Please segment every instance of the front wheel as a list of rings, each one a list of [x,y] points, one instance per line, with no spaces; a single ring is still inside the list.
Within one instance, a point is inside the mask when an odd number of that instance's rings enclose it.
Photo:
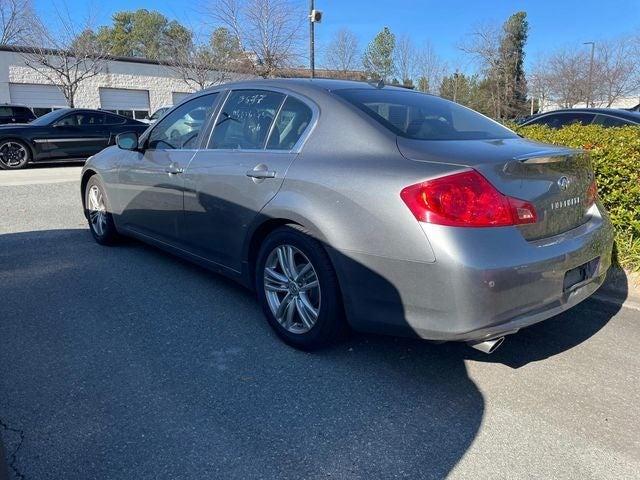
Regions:
[[[295,224],[277,229],[268,236],[261,246],[256,269],[256,290],[264,312],[271,326],[287,344],[303,350],[313,350],[331,343],[342,337],[346,330],[340,292],[335,271],[326,252],[320,243],[311,237],[301,228]]]
[[[31,153],[29,147],[22,142],[17,140],[6,140],[1,142],[0,143],[0,168],[7,170],[20,169],[25,167],[31,159]]]
[[[97,243],[104,245],[114,244],[119,239],[119,235],[116,229],[111,212],[109,210],[109,204],[104,186],[98,177],[95,175],[88,180],[85,190],[85,203],[86,213],[91,233]]]

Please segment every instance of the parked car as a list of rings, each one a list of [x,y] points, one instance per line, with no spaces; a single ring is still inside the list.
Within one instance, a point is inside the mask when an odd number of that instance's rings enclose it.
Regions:
[[[607,127],[619,127],[633,125],[637,126],[640,125],[640,112],[632,112],[627,110],[606,108],[587,108],[582,109],[571,109],[559,110],[538,114],[527,118],[521,124],[522,126],[535,125],[543,125],[553,128],[560,128],[568,125],[577,123],[583,125],[599,125]]]
[[[349,326],[357,330],[416,336],[437,341],[466,341],[485,352],[494,351],[506,335],[560,313],[592,295],[602,283],[610,263],[613,238],[611,222],[597,197],[593,169],[585,152],[528,141],[490,119],[450,101],[406,89],[339,80],[277,79],[239,82],[209,89],[184,101],[143,134],[121,133],[114,146],[89,159],[82,172],[81,193],[90,230],[97,243],[111,244],[122,235],[135,237],[230,277],[255,290],[270,325],[287,344],[311,350],[334,340]],[[171,130],[196,112],[207,120],[179,139],[171,138]]]
[[[140,121],[148,124],[152,124],[159,120],[164,114],[172,108],[172,106],[164,106],[159,108],[147,119],[141,120]]]
[[[0,104],[0,124],[18,124],[31,122],[33,120],[37,118],[31,109],[25,106],[6,104]]]
[[[59,109],[46,114],[27,124],[19,125],[0,125],[0,169],[20,169],[33,162],[63,162],[83,160],[115,142],[115,135],[125,131],[133,131],[141,134],[147,128],[146,124],[118,115],[98,110],[78,109]]]

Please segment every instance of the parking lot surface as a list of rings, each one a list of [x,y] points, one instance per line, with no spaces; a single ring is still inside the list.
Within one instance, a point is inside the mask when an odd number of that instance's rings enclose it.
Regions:
[[[110,248],[94,244],[81,213],[77,166],[0,172],[0,285],[0,430],[14,479],[208,479],[289,478],[293,479],[486,478],[640,478],[640,312],[590,299],[567,313],[512,335],[494,355],[487,356],[460,344],[436,345],[420,341],[357,334],[333,348],[312,354],[296,351],[282,344],[269,328],[251,294],[223,278],[134,241]]]

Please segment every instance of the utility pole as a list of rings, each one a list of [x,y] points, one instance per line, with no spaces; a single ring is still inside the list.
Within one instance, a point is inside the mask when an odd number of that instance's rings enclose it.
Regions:
[[[315,78],[315,23],[320,23],[322,19],[323,12],[315,9],[314,0],[310,0],[309,12],[310,30],[309,46],[310,60],[310,74],[311,78]]]
[[[591,45],[590,63],[589,68],[587,93],[586,104],[587,109],[591,101],[592,91],[592,80],[593,74],[594,58],[595,42],[591,41],[592,42],[584,42],[584,45]]]

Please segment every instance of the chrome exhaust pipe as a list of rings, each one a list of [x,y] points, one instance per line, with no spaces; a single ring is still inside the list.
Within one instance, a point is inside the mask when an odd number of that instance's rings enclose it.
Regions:
[[[494,338],[494,339],[478,342],[468,342],[468,345],[484,353],[489,354],[493,353],[503,342],[505,338],[503,337]]]

